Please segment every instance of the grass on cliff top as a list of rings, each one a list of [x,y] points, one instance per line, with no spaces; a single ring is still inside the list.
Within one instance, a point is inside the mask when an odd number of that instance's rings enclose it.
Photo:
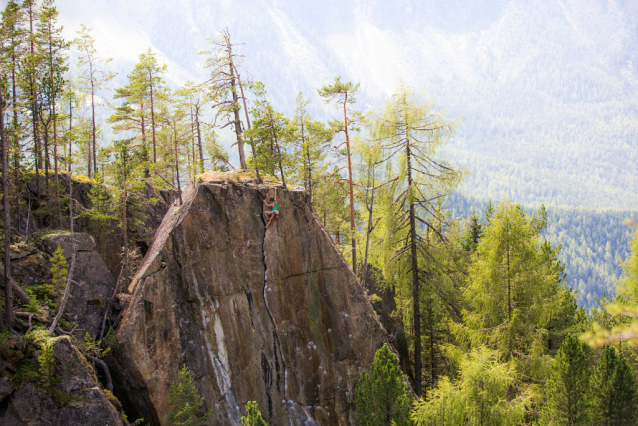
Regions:
[[[214,172],[214,171],[202,173],[197,175],[196,178],[204,181],[225,182],[245,182],[256,178],[256,173],[254,169],[248,169],[246,170],[239,169],[227,172]],[[262,185],[272,187],[280,186],[283,183],[274,176],[260,172],[260,176],[262,179]]]

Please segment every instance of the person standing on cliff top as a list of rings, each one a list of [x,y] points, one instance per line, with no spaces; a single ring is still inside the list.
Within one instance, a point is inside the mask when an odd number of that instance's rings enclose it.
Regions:
[[[274,198],[271,197],[270,200],[271,204],[268,204],[265,199],[263,202],[267,207],[271,207],[272,209],[273,210],[269,211],[264,212],[265,216],[268,221],[265,227],[267,229],[269,225],[274,218],[278,216],[278,208],[276,196],[276,190]]]

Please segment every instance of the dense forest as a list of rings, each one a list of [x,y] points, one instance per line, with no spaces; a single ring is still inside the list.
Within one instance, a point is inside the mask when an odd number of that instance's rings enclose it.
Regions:
[[[72,320],[63,318],[76,257],[67,265],[60,253],[52,259],[51,281],[33,286],[11,282],[12,247],[34,241],[34,231],[74,230],[74,224],[83,219],[105,255],[108,235],[116,234],[120,261],[116,290],[125,292],[145,249],[136,239],[143,233],[145,189],[170,190],[175,205],[182,205],[182,191],[191,182],[213,175],[245,176],[286,189],[305,189],[312,209],[375,305],[390,303],[394,308],[389,316],[401,326],[391,343],[378,351],[371,372],[363,372],[354,402],[361,425],[412,424],[634,424],[638,413],[638,353],[623,340],[635,342],[634,305],[638,300],[638,244],[624,223],[632,213],[521,206],[515,198],[497,204],[454,194],[470,171],[440,155],[464,123],[450,118],[431,101],[405,85],[369,111],[358,111],[358,84],[338,77],[316,91],[321,100],[335,107],[334,119],[324,122],[310,117],[304,93],[296,96],[294,116],[287,116],[274,105],[264,84],[247,77],[260,71],[245,69],[239,43],[227,29],[219,32],[201,56],[208,78],[171,88],[165,81],[166,68],[149,47],[126,76],[126,84],[109,91],[108,59],[100,56],[88,27],[82,27],[74,40],[63,39],[54,0],[24,0],[21,4],[10,0],[2,13],[0,105],[3,175],[4,289],[1,344],[13,348],[36,342],[39,376],[19,376],[43,386],[51,364],[47,336],[54,336],[58,326],[73,327]],[[171,394],[175,424],[198,424],[207,418],[189,372],[184,368]],[[97,360],[107,350],[109,331],[105,318],[100,335],[87,336],[82,347]],[[73,187],[90,186],[88,208],[78,203]],[[219,141],[220,132],[232,132],[234,161]],[[246,424],[265,424],[255,406],[248,404]],[[72,48],[78,61],[70,62]],[[101,118],[108,104],[107,120]]]

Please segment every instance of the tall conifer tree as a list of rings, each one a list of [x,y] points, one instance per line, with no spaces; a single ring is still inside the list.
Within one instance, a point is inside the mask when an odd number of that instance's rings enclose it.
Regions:
[[[542,408],[541,423],[548,425],[561,425],[572,426],[589,424],[590,420],[588,414],[589,381],[588,360],[583,345],[575,335],[568,335],[559,350],[553,364],[550,378],[545,385],[546,403]]]
[[[452,168],[443,160],[437,157],[437,151],[453,133],[456,123],[447,121],[444,112],[434,111],[433,106],[422,101],[407,89],[401,88],[398,93],[390,98],[381,112],[372,122],[372,136],[380,142],[381,156],[391,174],[390,178],[393,194],[385,218],[389,222],[387,243],[390,263],[396,265],[393,276],[400,277],[399,283],[409,283],[411,291],[414,343],[415,392],[420,396],[422,392],[421,378],[422,374],[421,313],[421,285],[428,282],[431,277],[429,264],[434,258],[427,238],[421,237],[421,229],[439,239],[444,238],[440,231],[445,220],[437,200],[449,192],[460,181],[460,173]],[[394,168],[394,163],[400,167]]]
[[[603,350],[602,355],[592,374],[590,387],[592,403],[592,413],[591,424],[610,426],[633,425],[638,415],[638,396],[635,372],[631,368],[627,361],[615,347],[608,345]]]
[[[74,43],[80,51],[80,55],[78,61],[78,66],[84,69],[83,78],[83,82],[90,95],[91,107],[91,139],[88,151],[87,163],[87,174],[89,178],[92,177],[94,171],[97,167],[97,144],[96,142],[97,136],[96,107],[97,99],[96,100],[97,91],[101,89],[104,85],[116,75],[111,72],[106,72],[100,69],[100,63],[104,65],[110,62],[113,58],[102,59],[97,56],[97,52],[94,45],[94,40],[91,35],[89,28],[82,24]]]
[[[356,102],[355,94],[359,87],[359,83],[355,84],[351,82],[341,82],[340,77],[335,77],[333,84],[325,86],[318,90],[319,95],[324,98],[325,102],[335,102],[343,111],[343,120],[338,131],[343,131],[345,136],[345,154],[347,163],[348,177],[348,191],[350,207],[350,223],[352,258],[352,269],[355,274],[357,273],[357,256],[355,232],[356,233],[354,195],[354,181],[349,130],[356,114],[349,110],[348,105]]]

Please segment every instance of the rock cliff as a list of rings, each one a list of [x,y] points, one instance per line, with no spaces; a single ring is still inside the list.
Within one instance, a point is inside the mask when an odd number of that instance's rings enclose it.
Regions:
[[[178,371],[184,364],[191,369],[207,407],[214,411],[209,424],[238,425],[247,401],[256,400],[265,419],[272,425],[354,425],[354,391],[362,370],[369,368],[375,352],[386,340],[386,335],[361,287],[311,210],[306,194],[240,182],[200,181],[186,189],[183,205],[171,207],[156,233],[154,241],[130,286],[130,302],[123,314],[116,347],[109,360],[119,396],[131,418],[142,417],[156,424],[167,424],[170,385],[177,380]],[[263,218],[263,200],[276,192],[281,214],[265,231]]]

